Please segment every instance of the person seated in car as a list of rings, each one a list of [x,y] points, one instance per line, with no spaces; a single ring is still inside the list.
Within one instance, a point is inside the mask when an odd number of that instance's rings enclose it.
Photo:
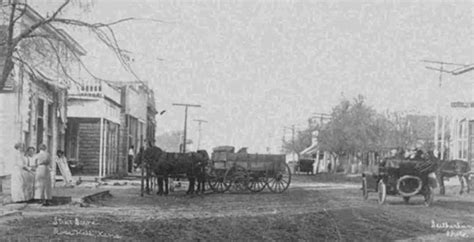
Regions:
[[[411,154],[410,159],[413,160],[423,160],[424,158],[424,153],[421,149],[417,148],[415,148],[414,152]]]

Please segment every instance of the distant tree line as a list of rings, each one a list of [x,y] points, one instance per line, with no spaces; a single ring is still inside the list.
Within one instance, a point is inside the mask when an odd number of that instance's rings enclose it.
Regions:
[[[344,162],[349,156],[369,152],[377,152],[393,148],[409,148],[415,145],[418,139],[417,130],[412,128],[409,121],[405,115],[396,112],[390,113],[380,113],[365,103],[365,98],[360,95],[352,100],[344,99],[332,109],[331,117],[330,121],[298,132],[294,141],[283,141],[283,148],[286,153],[295,152],[299,153],[311,145],[312,131],[319,130],[317,138],[320,150],[327,151],[340,160]],[[429,149],[431,144],[427,143],[424,148]]]

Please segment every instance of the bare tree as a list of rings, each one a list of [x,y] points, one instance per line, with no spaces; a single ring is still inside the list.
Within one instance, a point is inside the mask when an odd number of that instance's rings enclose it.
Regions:
[[[140,20],[137,18],[125,18],[109,23],[90,23],[80,20],[62,17],[63,12],[68,6],[75,5],[82,8],[87,8],[91,5],[85,5],[83,1],[75,0],[64,0],[60,6],[53,11],[51,15],[31,23],[22,25],[21,21],[28,12],[35,12],[26,1],[12,0],[2,4],[3,17],[4,23],[0,31],[4,32],[0,36],[0,48],[3,59],[0,60],[4,62],[0,82],[0,91],[4,88],[7,81],[13,70],[15,63],[20,63],[28,70],[30,74],[47,80],[58,80],[37,66],[38,63],[32,63],[32,52],[28,50],[34,46],[36,51],[40,50],[42,46],[53,52],[52,56],[59,67],[60,73],[55,73],[62,75],[67,80],[75,82],[71,74],[71,68],[67,64],[69,59],[72,58],[79,62],[80,66],[95,79],[100,79],[88,70],[87,66],[80,59],[76,52],[72,51],[66,51],[60,46],[68,46],[57,42],[65,42],[64,38],[58,38],[41,30],[50,26],[58,26],[62,25],[80,27],[88,30],[94,35],[113,52],[125,70],[132,74],[138,81],[142,81],[140,79],[132,69],[128,52],[120,47],[114,31],[112,27],[118,24],[134,20]],[[45,55],[39,51],[41,55]]]

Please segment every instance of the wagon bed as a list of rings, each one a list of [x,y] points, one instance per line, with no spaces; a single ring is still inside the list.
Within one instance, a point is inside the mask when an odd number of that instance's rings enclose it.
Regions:
[[[225,148],[215,148],[211,158],[211,169],[209,177],[209,184],[212,189],[217,192],[226,192],[232,187],[238,191],[245,191],[258,192],[262,191],[267,187],[270,191],[278,193],[284,192],[288,188],[291,181],[291,175],[290,170],[285,161],[285,155],[275,154],[261,154],[233,153],[234,149],[226,146]]]

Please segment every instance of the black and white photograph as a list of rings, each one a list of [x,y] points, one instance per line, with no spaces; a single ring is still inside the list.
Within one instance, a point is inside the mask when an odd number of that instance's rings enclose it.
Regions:
[[[0,241],[474,241],[474,148],[474,0],[0,0]]]

